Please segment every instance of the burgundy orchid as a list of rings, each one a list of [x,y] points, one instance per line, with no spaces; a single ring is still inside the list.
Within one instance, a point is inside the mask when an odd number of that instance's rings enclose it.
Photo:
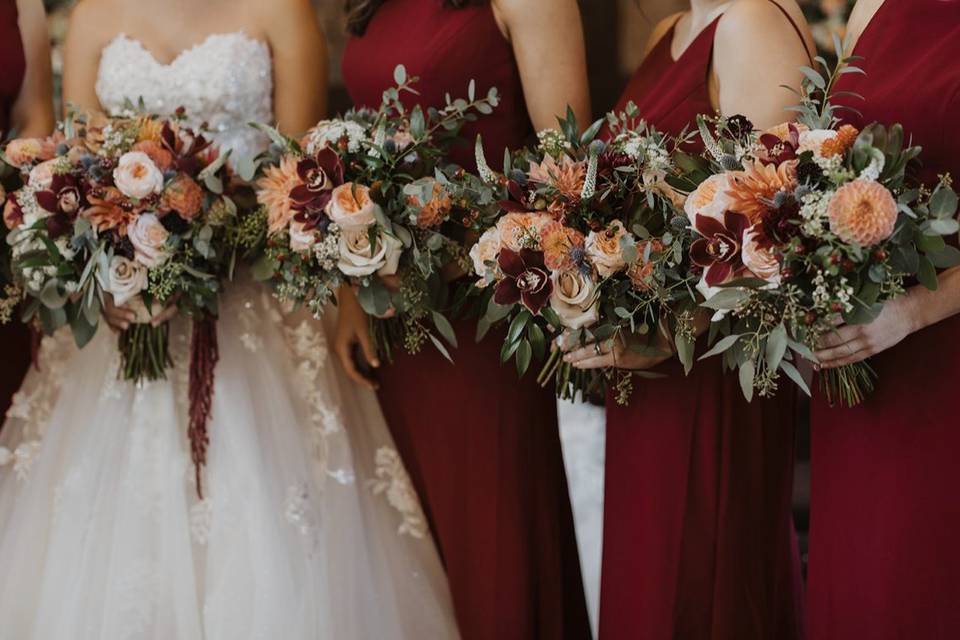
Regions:
[[[212,142],[201,135],[186,129],[174,128],[170,123],[166,121],[161,132],[161,145],[175,157],[175,165],[178,170],[190,174],[196,174],[200,169],[200,163],[197,156],[211,146]]]
[[[731,211],[726,211],[722,223],[714,218],[697,214],[695,228],[702,237],[694,241],[690,250],[691,259],[694,264],[705,269],[706,283],[710,286],[716,286],[724,282],[743,268],[742,257],[742,241],[744,234],[751,226],[749,219],[745,216]]]
[[[495,303],[503,305],[511,305],[522,301],[523,305],[537,316],[549,301],[553,291],[553,286],[549,272],[545,266],[543,253],[528,249],[522,249],[519,253],[508,249],[502,249],[498,257],[498,264],[505,277],[497,286],[494,295]]]
[[[785,140],[774,134],[770,133],[766,133],[760,136],[759,141],[763,147],[758,154],[758,159],[767,164],[773,164],[778,166],[783,163],[788,161],[797,159],[799,146],[799,131],[793,123],[788,126],[789,137]]]
[[[85,203],[78,179],[71,175],[54,175],[49,189],[36,193],[36,201],[41,208],[52,214],[46,221],[49,234],[54,238],[64,235],[70,230],[77,215]]]
[[[328,147],[324,147],[315,156],[302,159],[297,166],[297,172],[302,184],[291,190],[290,195],[293,209],[298,212],[295,218],[298,222],[305,224],[308,229],[317,227],[322,221],[324,209],[331,199],[333,189],[344,183],[344,168],[338,155]]]

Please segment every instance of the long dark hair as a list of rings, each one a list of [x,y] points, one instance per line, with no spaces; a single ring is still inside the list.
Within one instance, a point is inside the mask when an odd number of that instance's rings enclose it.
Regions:
[[[370,21],[378,9],[388,0],[346,0],[345,7],[347,18],[347,29],[349,33],[359,36],[364,34]],[[442,0],[444,6],[451,8],[458,9],[471,5],[479,5],[489,0]]]

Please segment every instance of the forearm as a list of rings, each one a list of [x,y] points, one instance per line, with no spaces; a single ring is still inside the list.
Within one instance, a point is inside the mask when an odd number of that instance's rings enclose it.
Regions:
[[[913,321],[912,331],[915,332],[935,324],[952,316],[960,313],[960,267],[955,267],[941,273],[938,278],[939,286],[936,291],[931,291],[923,286],[919,285],[908,290],[905,302],[909,305],[910,311],[909,315]]]

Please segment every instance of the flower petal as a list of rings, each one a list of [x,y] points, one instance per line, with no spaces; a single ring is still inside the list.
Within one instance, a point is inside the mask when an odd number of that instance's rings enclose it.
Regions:
[[[514,278],[506,278],[497,284],[494,294],[494,300],[497,304],[509,306],[515,304],[521,300],[521,293]]]

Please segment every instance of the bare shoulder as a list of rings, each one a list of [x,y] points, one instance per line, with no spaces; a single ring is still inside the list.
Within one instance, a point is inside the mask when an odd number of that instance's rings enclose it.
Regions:
[[[791,21],[804,33],[804,39],[808,40],[809,29],[802,11],[794,0],[735,0],[725,12],[719,22],[717,29],[717,37],[733,37],[742,39],[745,33],[756,35],[766,34],[765,39],[773,35],[795,33]]]
[[[495,12],[509,20],[524,17],[541,20],[546,16],[558,11],[579,10],[577,0],[489,0]]]
[[[318,21],[312,0],[271,0],[267,3],[260,0],[248,0],[247,4],[255,14],[260,23],[268,27],[279,27],[287,28],[291,25],[299,23],[306,19]]]
[[[120,3],[115,0],[80,0],[70,12],[70,25],[78,28],[103,30],[106,25],[115,22],[110,18],[123,8]]]

